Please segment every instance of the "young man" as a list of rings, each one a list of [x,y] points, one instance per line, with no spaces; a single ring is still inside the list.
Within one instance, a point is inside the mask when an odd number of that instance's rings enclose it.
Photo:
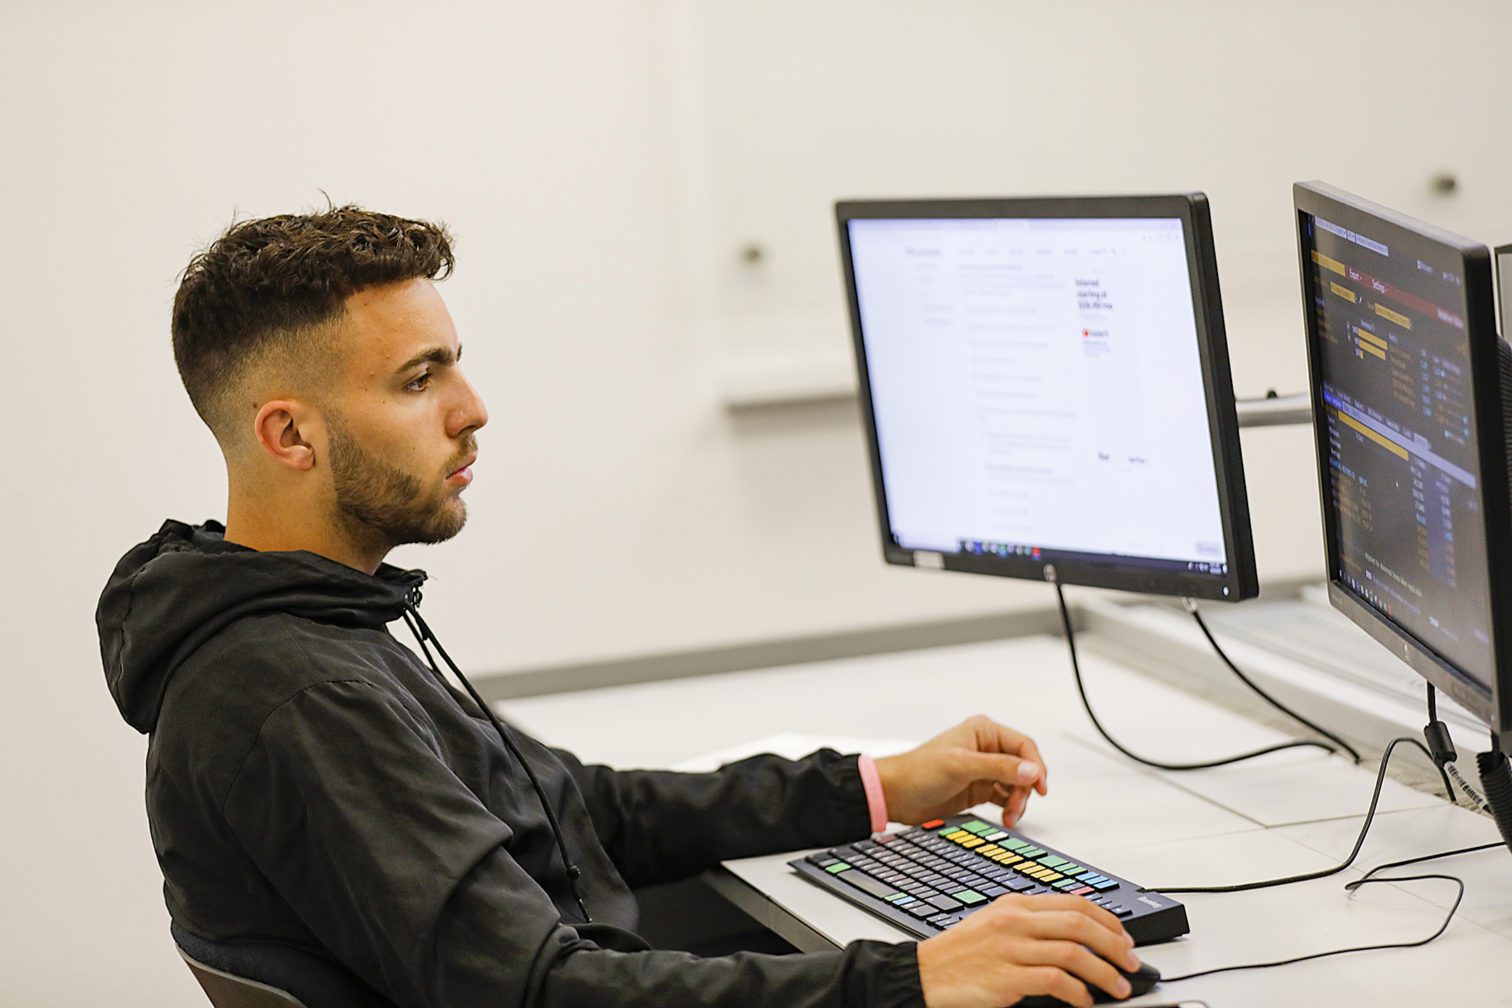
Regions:
[[[1014,823],[1032,790],[1045,794],[1045,770],[1031,739],[977,717],[903,755],[874,760],[822,751],[798,762],[760,756],[705,775],[595,768],[501,725],[387,632],[394,619],[416,620],[422,574],[382,563],[397,544],[442,542],[461,530],[486,410],[460,369],[461,344],[434,283],[453,267],[448,235],[440,226],[346,207],[239,223],[189,264],[173,305],[174,355],[191,401],[223,449],[230,483],[226,525],[171,522],[121,560],[103,593],[97,616],[107,681],[126,721],[149,736],[146,801],[172,919],[185,933],[224,943],[274,943],[333,958],[392,1003],[419,1006],[906,1006],[995,1008],[1036,992],[1090,1005],[1085,981],[1122,997],[1129,988],[1110,963],[1133,970],[1132,944],[1114,917],[1075,896],[1005,897],[946,933],[917,945],[861,942],[831,954],[705,958],[649,949],[638,936],[631,886],[688,876],[725,858],[851,841],[891,820],[914,823],[990,800]]]

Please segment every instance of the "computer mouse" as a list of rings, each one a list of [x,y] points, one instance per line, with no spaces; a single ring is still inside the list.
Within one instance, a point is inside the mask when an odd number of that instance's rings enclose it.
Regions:
[[[1144,961],[1137,971],[1132,972],[1119,968],[1118,972],[1130,983],[1132,989],[1129,997],[1135,997],[1148,992],[1157,984],[1161,976],[1157,968]],[[1049,995],[1033,995],[1020,999],[1012,1008],[1072,1008],[1068,1003]],[[1097,988],[1089,986],[1095,1004],[1107,1004],[1121,1000]]]

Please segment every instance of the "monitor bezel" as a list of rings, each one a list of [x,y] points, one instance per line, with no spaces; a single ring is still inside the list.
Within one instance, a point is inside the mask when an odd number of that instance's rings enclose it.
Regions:
[[[1512,721],[1512,692],[1501,687],[1512,643],[1512,596],[1505,573],[1512,570],[1512,520],[1492,521],[1493,515],[1509,516],[1508,463],[1499,342],[1495,329],[1490,251],[1480,244],[1316,181],[1295,183],[1293,199],[1313,416],[1314,440],[1330,602],[1361,629],[1403,659],[1405,663],[1488,725],[1505,750]],[[1404,249],[1433,247],[1436,253],[1458,258],[1463,263],[1473,405],[1476,423],[1491,616],[1492,681],[1488,690],[1406,629],[1380,613],[1342,580],[1336,521],[1330,506],[1327,431],[1320,392],[1321,350],[1313,304],[1303,215],[1317,216]]]
[[[1512,304],[1507,303],[1512,299],[1506,296],[1509,292],[1508,288],[1512,283],[1512,243],[1493,248],[1492,252],[1494,264],[1493,287],[1496,293],[1497,315],[1501,337],[1504,341],[1512,336],[1512,324],[1509,324],[1509,316],[1512,316]]]
[[[1208,201],[1202,193],[1161,195],[879,200],[841,200],[834,205],[865,430],[869,445],[877,519],[884,560],[893,564],[1222,601],[1238,601],[1256,596],[1259,590]],[[917,551],[900,546],[892,535],[848,224],[857,219],[995,219],[1084,219],[1179,218],[1182,223],[1211,445],[1228,570],[1223,574],[1147,568],[1136,563],[1090,562],[1059,556],[1048,562],[1031,556]]]

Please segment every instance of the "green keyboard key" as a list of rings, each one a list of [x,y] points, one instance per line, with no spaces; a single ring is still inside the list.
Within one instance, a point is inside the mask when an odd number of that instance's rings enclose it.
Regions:
[[[1071,863],[1064,859],[1054,855],[1047,854],[1044,857],[1038,858],[1039,862],[1044,865],[1053,869],[1061,870],[1062,866]]]
[[[851,867],[848,863],[838,862],[827,867],[825,870],[830,873],[834,874],[838,874],[851,868]]]
[[[1046,853],[1043,849],[1029,845],[1015,852],[1027,858],[1037,858]]]
[[[988,824],[979,820],[971,820],[960,825],[959,828],[978,835],[993,832],[993,828]]]
[[[953,894],[953,898],[968,906],[973,906],[979,903],[987,901],[987,897],[972,890],[968,889]]]
[[[1010,838],[999,841],[999,845],[1016,853],[1021,853],[1030,846],[1024,841],[1014,838]]]

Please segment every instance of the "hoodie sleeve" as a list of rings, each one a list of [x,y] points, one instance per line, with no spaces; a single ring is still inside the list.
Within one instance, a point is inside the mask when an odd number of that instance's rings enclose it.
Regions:
[[[578,784],[603,844],[626,882],[633,887],[686,878],[723,860],[847,842],[870,834],[870,810],[856,758],[825,749],[797,761],[766,754],[728,764],[711,773],[626,770],[583,764],[566,751],[554,750]]]
[[[547,893],[510,857],[510,832],[443,763],[424,725],[390,694],[360,681],[339,681],[309,687],[270,713],[225,798],[226,819],[262,872],[323,944],[355,973],[400,1005],[636,1008],[862,1008],[922,1008],[914,945],[859,942],[835,953],[704,958],[668,951],[619,952],[600,948],[563,921]]]

